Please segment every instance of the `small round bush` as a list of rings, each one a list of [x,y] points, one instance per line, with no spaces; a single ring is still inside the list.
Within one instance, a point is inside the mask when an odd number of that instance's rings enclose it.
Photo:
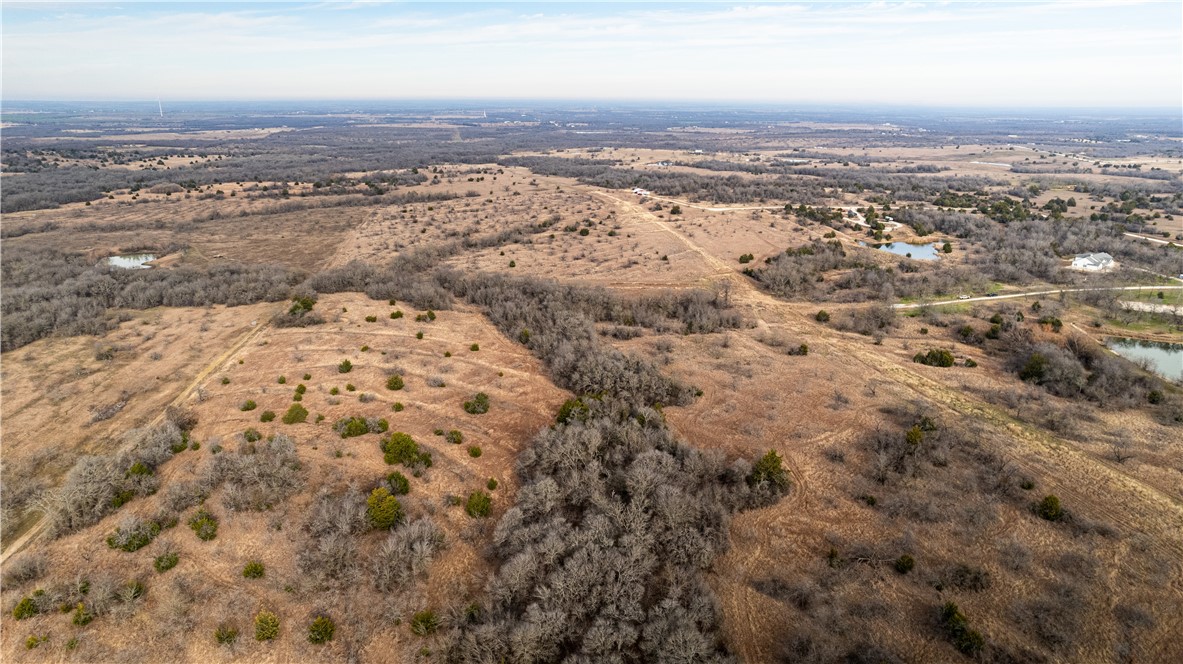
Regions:
[[[894,567],[897,572],[901,574],[907,574],[914,568],[915,562],[913,557],[907,554],[903,554],[894,562]]]
[[[410,489],[410,485],[409,480],[401,473],[396,471],[389,474],[386,479],[387,483],[390,487],[391,493],[395,495],[405,495],[409,493]]]
[[[255,442],[261,439],[262,437],[261,433],[257,429],[253,428],[248,428],[243,434],[244,439],[248,442]]]
[[[431,457],[429,453],[421,452],[415,440],[404,432],[394,432],[382,441],[382,448],[385,462],[390,465],[399,464],[399,463],[410,466],[420,462],[429,468],[431,464]]]
[[[392,410],[395,412],[402,412],[405,408],[404,404],[400,402],[395,402],[392,406]]]
[[[87,610],[83,602],[78,602],[75,607],[72,619],[72,623],[77,626],[85,626],[94,620],[94,614]]]
[[[366,515],[372,527],[376,529],[389,529],[401,522],[403,518],[402,506],[386,487],[378,487],[373,490],[367,500],[367,506]]]
[[[285,376],[281,375],[280,377],[279,375],[278,380],[277,379],[278,384],[286,384],[287,380]]]
[[[114,533],[109,536],[106,541],[109,547],[115,549],[120,549],[127,552],[134,552],[146,546],[160,533],[161,525],[152,521],[141,521],[126,530],[122,527],[117,527]]]
[[[483,414],[488,412],[490,404],[488,394],[481,392],[474,396],[473,400],[464,402],[463,409],[470,414]]]
[[[171,569],[177,565],[179,561],[179,555],[175,552],[168,552],[154,558],[154,567],[158,573],[162,573]]]
[[[267,610],[262,610],[256,615],[255,622],[255,638],[259,641],[272,640],[278,636],[280,627],[280,622],[278,616],[272,612]]]
[[[468,453],[470,457],[475,458],[479,458],[482,453],[481,447],[473,445],[468,448]]]
[[[393,312],[391,312],[390,317],[392,319],[398,319],[402,318],[404,314],[401,310],[397,310]]]
[[[347,383],[346,388],[347,391],[351,392],[356,391],[356,387],[355,385],[351,383]]]
[[[36,603],[34,599],[26,596],[13,608],[13,617],[17,620],[23,620],[37,615],[39,611]]]
[[[189,521],[188,524],[200,540],[207,541],[211,540],[216,537],[218,522],[216,517],[204,509],[200,509]]]
[[[340,391],[339,388],[334,386],[334,387],[330,389],[329,394],[334,396],[338,395]]]
[[[498,481],[494,478],[489,478],[489,479],[486,485],[487,489],[490,491],[496,490],[498,486]]]
[[[386,386],[388,390],[396,391],[404,388],[404,381],[401,375],[395,374],[389,377],[386,383]]]
[[[214,634],[217,642],[222,645],[228,645],[234,643],[237,639],[239,633],[237,629],[232,626],[223,624],[217,627]]]
[[[251,560],[245,564],[242,573],[243,578],[254,579],[263,578],[265,575],[265,567],[262,562],[255,560]]]
[[[288,410],[281,420],[286,424],[302,423],[306,421],[309,411],[300,404],[298,403],[292,403]]]
[[[748,485],[753,486],[767,485],[777,493],[782,494],[788,490],[790,484],[788,471],[782,467],[782,458],[773,450],[769,450],[754,466],[747,479]]]
[[[260,422],[269,422],[273,421],[276,417],[276,412],[269,410],[263,412],[260,416]]]
[[[1046,520],[1051,521],[1057,521],[1063,518],[1064,513],[1058,497],[1054,495],[1048,495],[1036,504],[1035,509],[1037,515]]]
[[[221,384],[225,385],[230,383],[229,377],[225,377],[225,376],[221,378]]]
[[[478,344],[477,343],[473,343],[470,347],[470,351],[475,352],[479,351],[480,349]]]
[[[333,621],[326,616],[319,616],[313,620],[309,627],[308,640],[314,644],[323,644],[332,640],[335,630],[335,625]]]
[[[416,333],[416,338],[421,340],[422,339],[424,338],[424,335],[422,331],[420,331]]]
[[[491,509],[491,496],[487,493],[483,491],[475,491],[469,495],[466,503],[465,510],[470,517],[477,518],[487,517]]]
[[[819,310],[815,315],[815,320],[819,322],[828,322],[830,319],[830,315],[827,311],[823,310]]]
[[[311,374],[307,373],[306,372],[303,376],[303,380],[311,380],[312,377]]]
[[[412,633],[419,636],[426,636],[435,632],[440,627],[440,621],[437,615],[432,610],[424,610],[415,613],[412,618],[410,624]]]
[[[455,444],[461,444],[463,441],[463,434],[458,430],[450,430],[445,436],[445,440],[450,443]]]
[[[257,406],[256,402],[252,400],[247,400],[240,405],[240,410],[244,412],[254,410]]]
[[[122,596],[126,598],[135,599],[143,597],[146,592],[146,589],[142,582],[138,580],[131,580],[123,584],[121,591]]]
[[[338,371],[343,374],[348,373],[352,370],[353,366],[351,362],[347,358],[338,365]]]

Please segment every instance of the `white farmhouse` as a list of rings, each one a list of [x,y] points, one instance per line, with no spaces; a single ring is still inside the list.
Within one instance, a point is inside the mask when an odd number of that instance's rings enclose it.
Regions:
[[[1110,254],[1102,252],[1095,253],[1084,253],[1076,255],[1073,260],[1071,266],[1074,269],[1092,271],[1104,271],[1112,268],[1114,264],[1113,258]]]

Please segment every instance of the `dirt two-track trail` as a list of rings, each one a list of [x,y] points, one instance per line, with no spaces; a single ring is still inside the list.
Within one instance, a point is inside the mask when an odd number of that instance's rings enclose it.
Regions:
[[[758,326],[786,330],[808,339],[811,349],[857,360],[879,379],[898,384],[920,397],[974,421],[980,426],[1004,432],[1015,448],[1008,455],[1020,469],[1024,458],[1038,458],[1056,468],[1056,475],[1045,477],[1049,489],[1068,504],[1087,505],[1090,513],[1150,536],[1156,558],[1174,561],[1173,588],[1183,595],[1183,500],[1126,473],[1123,468],[1087,452],[1062,439],[1015,419],[1001,408],[922,375],[881,352],[876,352],[865,340],[824,327],[782,301],[758,289],[729,264],[715,256],[642,205],[615,194],[588,187],[588,192],[610,199],[621,208],[625,219],[651,224],[672,235],[717,272],[708,280],[730,282],[732,303],[753,313]],[[1168,658],[1178,654],[1178,643],[1164,636],[1148,650],[1154,656]],[[1178,634],[1183,625],[1183,616],[1178,616],[1173,627],[1159,634]],[[994,536],[1002,535],[1011,525],[1004,522],[994,529]],[[787,458],[790,469],[799,465]],[[795,481],[794,493],[803,490]],[[1114,568],[1122,564],[1120,560],[1112,560]]]
[[[223,367],[239,352],[253,341],[257,339],[268,326],[270,318],[270,314],[253,323],[251,328],[244,333],[223,352],[202,368],[189,383],[185,385],[169,403],[168,406],[183,406],[200,386],[216,371]],[[0,564],[26,548],[40,537],[46,529],[46,521],[40,517],[28,530],[10,544],[0,555]],[[161,423],[164,419],[167,410],[163,409],[154,417],[142,426],[151,428]]]

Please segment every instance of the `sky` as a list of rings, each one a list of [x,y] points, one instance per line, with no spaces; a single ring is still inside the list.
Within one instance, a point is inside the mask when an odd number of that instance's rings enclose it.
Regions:
[[[2,3],[2,100],[282,100],[515,99],[744,102],[1019,108],[1044,107],[1180,108],[1183,104],[1183,2],[1058,0],[1049,2],[558,3],[348,2],[294,3]]]

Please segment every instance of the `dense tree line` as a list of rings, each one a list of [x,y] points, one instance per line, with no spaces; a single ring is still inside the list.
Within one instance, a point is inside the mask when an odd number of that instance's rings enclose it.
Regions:
[[[980,215],[915,208],[902,208],[896,212],[896,218],[923,235],[934,231],[968,240],[975,245],[967,260],[977,270],[994,280],[1012,283],[1025,283],[1035,279],[1063,283],[1072,277],[1061,268],[1060,257],[1070,257],[1078,253],[1103,251],[1109,253],[1126,267],[1139,267],[1163,274],[1177,274],[1183,252],[1167,245],[1154,245],[1124,237],[1124,226],[1116,223],[1106,223],[1077,218],[1051,219],[1033,219],[1002,225]]]
[[[814,239],[811,243],[795,248],[791,248],[765,261],[766,266],[758,269],[749,269],[745,271],[773,293],[786,297],[811,297],[824,290],[824,273],[833,270],[851,265],[851,261],[847,260],[847,253],[840,242],[836,240],[828,242]]]
[[[823,187],[835,187],[844,191],[889,193],[898,200],[929,200],[933,195],[948,191],[971,191],[1001,183],[995,179],[979,176],[931,177],[920,178],[909,176],[922,170],[907,171],[879,169],[856,170],[708,160],[686,165],[708,170],[741,171],[757,174],[778,174],[776,178],[755,179],[738,176],[705,176],[680,172],[629,170],[616,165],[612,160],[570,159],[559,157],[511,157],[500,160],[501,164],[526,167],[539,174],[577,178],[580,182],[608,188],[625,189],[639,187],[661,195],[724,203],[776,200],[790,200],[794,203],[816,205],[827,197]]]
[[[666,316],[677,316],[687,331],[708,332],[739,324],[719,295],[692,294],[623,301],[602,290],[567,286],[548,281],[444,271],[436,278],[458,297],[481,307],[502,332],[526,345],[546,363],[556,383],[582,396],[564,405],[554,426],[542,431],[520,458],[518,469],[522,490],[495,530],[493,554],[499,567],[486,600],[456,632],[447,657],[455,662],[654,661],[731,661],[718,634],[718,610],[701,575],[727,546],[727,518],[735,510],[769,504],[788,489],[787,474],[772,451],[754,468],[743,460],[728,465],[719,454],[704,454],[678,441],[666,426],[658,404],[689,403],[694,394],[646,361],[624,355],[596,337],[594,322],[659,325]]]
[[[813,204],[819,203],[825,195],[820,184],[797,178],[781,178],[773,180],[757,180],[734,175],[726,176],[709,176],[661,171],[637,171],[615,166],[612,160],[569,159],[560,157],[512,157],[499,160],[501,164],[526,167],[535,173],[575,178],[583,183],[614,189],[628,189],[639,187],[660,195],[723,203],[732,203],[762,200],[788,200]]]
[[[822,183],[799,178],[782,177],[774,179],[753,179],[735,175],[721,176],[703,176],[694,174],[659,171],[634,171],[616,168],[605,171],[599,175],[581,177],[580,181],[587,184],[613,189],[643,188],[659,195],[726,204],[759,201],[791,201],[813,205],[821,203],[826,196]]]
[[[556,383],[578,394],[608,394],[645,404],[687,404],[695,397],[693,389],[665,376],[650,362],[621,352],[599,341],[594,323],[598,321],[636,325],[646,322],[657,326],[665,320],[665,311],[680,316],[686,331],[711,332],[738,325],[740,320],[733,314],[723,310],[724,304],[720,299],[700,294],[645,299],[632,302],[614,298],[602,289],[574,287],[540,279],[523,279],[491,274],[469,275],[453,271],[445,271],[438,274],[438,281],[458,297],[482,307],[493,323],[505,334],[524,343],[546,363]]]
[[[3,311],[2,349],[8,351],[49,335],[101,334],[117,322],[108,315],[109,308],[144,309],[160,306],[189,307],[223,304],[230,306],[287,299],[295,286],[303,281],[304,275],[281,266],[229,264],[202,269],[184,265],[174,269],[125,270],[92,263],[80,254],[70,254],[51,249],[31,249],[18,252],[6,252],[0,269],[3,277]]]
[[[22,136],[21,127],[14,132],[6,131],[3,160],[30,171],[6,180],[0,195],[0,208],[5,212],[50,208],[63,204],[98,199],[108,191],[147,187],[168,182],[185,182],[197,187],[232,182],[326,182],[342,173],[371,173],[370,182],[402,185],[410,182],[383,182],[378,172],[425,167],[434,164],[489,164],[516,150],[543,150],[587,144],[587,138],[521,129],[501,129],[490,132],[474,127],[462,130],[481,140],[453,141],[453,130],[425,131],[421,129],[335,126],[277,133],[260,140],[136,141],[148,147],[137,148],[140,152],[151,151],[155,157],[198,152],[216,153],[222,158],[160,170],[46,164],[34,172],[38,164],[20,156],[31,150],[51,150],[58,153],[80,154],[100,149],[111,141],[60,140],[50,137],[35,140]]]
[[[727,547],[729,515],[736,510],[774,502],[786,487],[759,478],[745,460],[727,465],[720,455],[700,452],[678,441],[665,425],[660,412],[613,399],[583,399],[566,420],[542,431],[520,458],[517,471],[523,483],[515,504],[504,516],[494,532],[494,552],[499,565],[484,605],[458,632],[448,656],[454,662],[660,661],[731,662],[718,633],[718,608],[701,576]]]
[[[1183,409],[1166,395],[1169,391],[1160,378],[1136,368],[1131,362],[1107,352],[1097,344],[1083,337],[1071,336],[1062,344],[1028,341],[1029,337],[1020,335],[1012,338],[1024,341],[1002,350],[1009,355],[1009,366],[1022,380],[1040,386],[1056,396],[1088,400],[1108,408],[1131,408],[1151,404],[1164,404],[1160,410],[1168,411],[1165,419],[1177,424],[1183,422]]]
[[[812,299],[818,301],[859,302],[870,300],[892,302],[901,297],[922,297],[951,292],[959,288],[980,288],[986,279],[975,270],[963,268],[940,268],[909,259],[902,259],[894,266],[881,266],[864,255],[869,249],[858,249],[852,254],[837,240],[824,241],[815,239],[811,243],[792,248],[768,259],[763,267],[746,269],[746,273],[771,292],[783,297]]]
[[[948,191],[972,191],[1003,183],[995,179],[983,176],[913,177],[904,172],[889,172],[881,169],[867,170],[830,169],[811,167],[801,167],[790,170],[791,175],[816,177],[828,186],[833,186],[848,192],[871,192],[889,194],[895,199],[903,201],[914,201],[929,200],[933,195]]]
[[[552,222],[529,223],[492,234],[474,235],[404,253],[384,269],[357,262],[314,275],[305,282],[305,275],[281,266],[232,264],[198,268],[187,266],[167,269],[125,270],[93,263],[84,256],[45,248],[5,253],[0,267],[2,279],[3,351],[11,350],[50,335],[100,335],[119,322],[112,309],[142,309],[160,306],[188,307],[214,304],[237,305],[285,300],[297,294],[364,292],[373,299],[407,301],[422,309],[445,309],[451,306],[452,294],[431,272],[440,262],[463,251],[528,241],[531,235],[549,228]],[[738,315],[727,310],[719,295],[695,291],[680,295],[663,294],[629,301],[612,295],[607,290],[571,287],[567,295],[597,321],[701,333],[739,325]]]

